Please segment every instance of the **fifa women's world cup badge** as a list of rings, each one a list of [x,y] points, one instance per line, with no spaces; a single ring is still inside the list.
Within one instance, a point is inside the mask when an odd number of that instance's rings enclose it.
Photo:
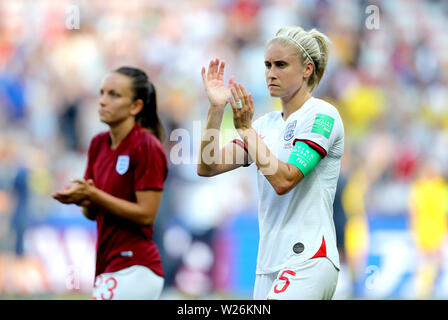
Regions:
[[[130,161],[130,159],[129,155],[119,155],[117,161],[116,165],[116,169],[117,173],[121,175],[125,174],[128,170]]]

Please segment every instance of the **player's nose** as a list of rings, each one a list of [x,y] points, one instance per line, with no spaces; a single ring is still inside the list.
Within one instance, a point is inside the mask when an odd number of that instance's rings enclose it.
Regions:
[[[99,99],[99,104],[101,107],[105,107],[106,105],[106,99],[105,95],[101,95]]]
[[[275,68],[272,67],[267,70],[266,71],[266,78],[270,80],[278,79],[277,78]]]

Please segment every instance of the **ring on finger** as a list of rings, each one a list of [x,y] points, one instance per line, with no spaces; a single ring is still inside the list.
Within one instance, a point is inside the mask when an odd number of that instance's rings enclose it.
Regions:
[[[242,109],[242,102],[240,101],[236,101],[236,103],[235,107],[238,109]]]

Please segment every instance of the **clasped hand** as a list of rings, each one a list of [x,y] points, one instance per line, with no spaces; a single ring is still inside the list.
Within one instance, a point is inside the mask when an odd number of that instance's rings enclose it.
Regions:
[[[90,206],[92,203],[90,199],[92,188],[96,187],[94,185],[93,180],[89,179],[90,180],[78,179],[74,179],[71,185],[67,186],[63,191],[56,192],[52,194],[52,197],[58,201],[65,204],[75,204],[79,206]]]

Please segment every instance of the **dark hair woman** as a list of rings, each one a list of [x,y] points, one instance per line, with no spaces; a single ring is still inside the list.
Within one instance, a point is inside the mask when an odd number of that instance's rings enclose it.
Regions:
[[[130,67],[121,67],[108,74],[103,80],[100,92],[99,113],[100,120],[109,126],[109,130],[98,134],[92,139],[88,153],[88,161],[84,179],[76,179],[64,190],[53,194],[54,198],[63,203],[80,205],[86,218],[97,221],[97,242],[95,282],[92,299],[158,299],[163,289],[164,277],[159,251],[152,240],[153,226],[161,199],[164,182],[167,176],[168,168],[166,157],[162,143],[164,132],[157,115],[156,92],[144,71]]]

